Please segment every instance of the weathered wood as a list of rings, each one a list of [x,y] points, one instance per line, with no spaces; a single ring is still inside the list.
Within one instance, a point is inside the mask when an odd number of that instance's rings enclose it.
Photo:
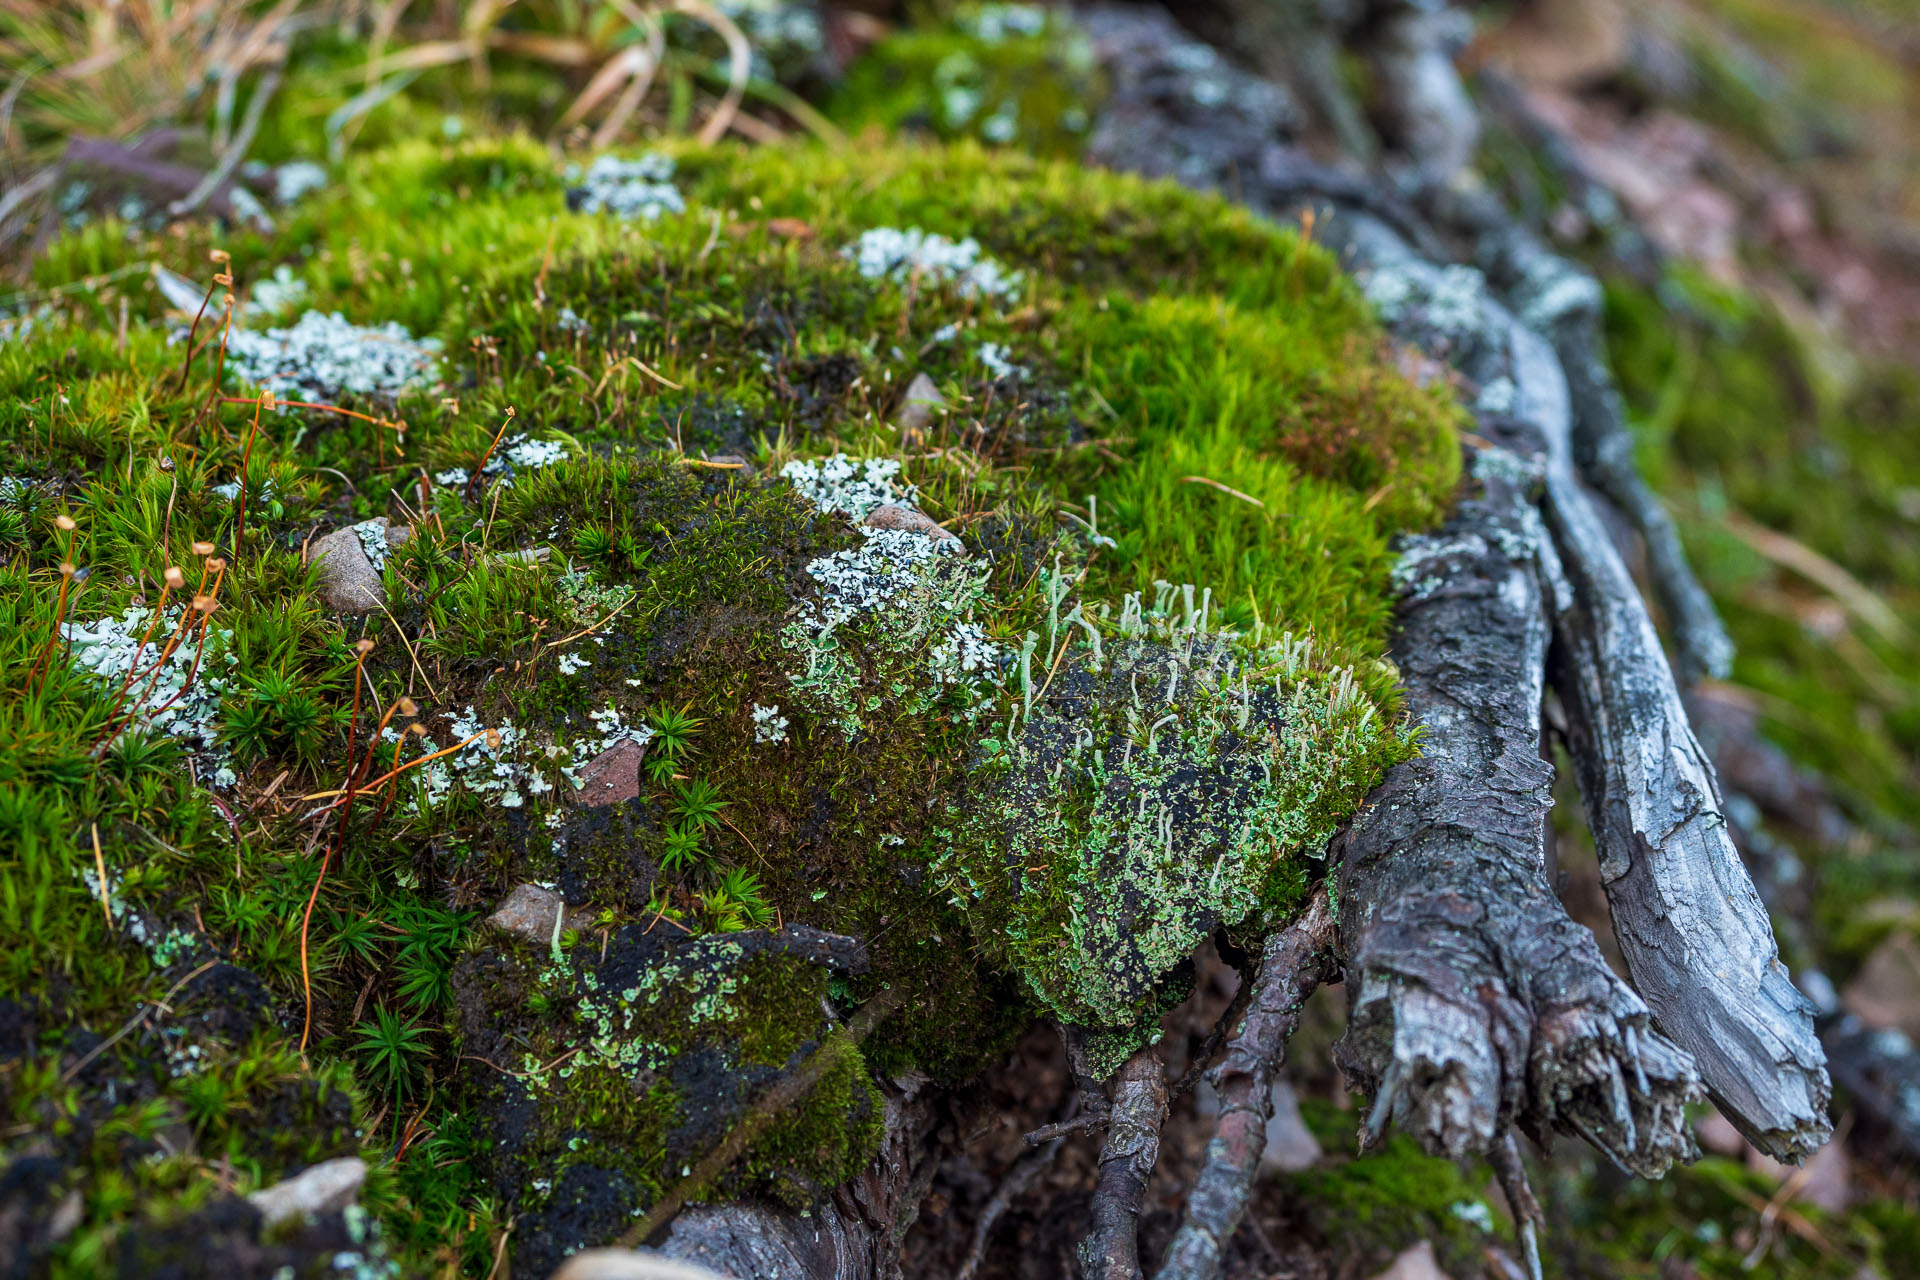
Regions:
[[[1711,766],[1695,740],[1651,619],[1576,472],[1569,390],[1553,347],[1486,292],[1484,278],[1468,267],[1440,269],[1417,259],[1391,230],[1364,214],[1345,218],[1346,249],[1400,334],[1448,357],[1483,388],[1483,406],[1497,384],[1507,417],[1536,434],[1544,447],[1544,511],[1567,587],[1554,598],[1555,683],[1569,714],[1571,745],[1619,941],[1635,984],[1665,1034],[1694,1056],[1710,1095],[1757,1146],[1783,1159],[1797,1158],[1826,1139],[1829,1086],[1809,1002],[1794,988],[1779,958],[1769,919],[1725,827]]]
[[[1515,221],[1488,191],[1430,187],[1427,205],[1440,223],[1465,235],[1474,247],[1474,258],[1521,322],[1550,342],[1565,380],[1570,417],[1569,455],[1581,478],[1614,504],[1643,537],[1649,579],[1671,623],[1682,681],[1689,686],[1704,677],[1725,678],[1735,653],[1713,602],[1692,571],[1671,517],[1637,471],[1619,391],[1605,360],[1600,326],[1604,299],[1600,283],[1583,268],[1548,249],[1538,237]]]
[[[1572,601],[1556,618],[1555,684],[1568,713],[1569,739],[1618,939],[1635,983],[1673,1039],[1694,1054],[1714,1101],[1756,1146],[1780,1159],[1796,1159],[1822,1145],[1829,1133],[1829,1083],[1809,1001],[1795,988],[1781,962],[1768,916],[1727,829],[1713,770],[1691,729],[1652,620],[1574,471],[1570,431],[1550,431],[1546,515],[1572,587]],[[1522,400],[1548,428],[1567,423],[1564,385],[1544,341],[1517,326],[1512,340]]]
[[[1431,1151],[1455,1157],[1490,1151],[1510,1127],[1579,1134],[1628,1169],[1652,1175],[1692,1153],[1683,1110],[1699,1091],[1690,1059],[1651,1028],[1648,1008],[1606,965],[1590,932],[1569,918],[1546,879],[1545,840],[1553,771],[1540,755],[1540,710],[1551,631],[1543,589],[1558,581],[1554,553],[1529,498],[1539,465],[1522,454],[1494,447],[1474,456],[1480,494],[1463,502],[1444,529],[1407,541],[1399,573],[1405,587],[1394,654],[1405,684],[1408,710],[1423,731],[1421,758],[1395,768],[1337,845],[1340,933],[1346,955],[1351,1021],[1338,1052],[1345,1071],[1375,1095],[1366,1130],[1371,1141],[1392,1121]]]
[[[1272,1108],[1272,1078],[1299,1023],[1302,1007],[1313,991],[1336,972],[1332,952],[1335,921],[1324,890],[1316,894],[1300,918],[1268,940],[1252,985],[1253,1001],[1219,1062],[1206,1075],[1219,1100],[1220,1112],[1204,1165],[1194,1182],[1183,1221],[1169,1248],[1157,1280],[1214,1280],[1221,1275],[1224,1253],[1243,1217],[1263,1148]]]
[[[1168,1088],[1158,1050],[1149,1046],[1133,1054],[1115,1076],[1112,1091],[1112,1107],[1091,1210],[1092,1229],[1080,1247],[1079,1258],[1085,1280],[1139,1280],[1142,1270],[1138,1254],[1137,1222],[1146,1187],[1158,1158],[1161,1129],[1168,1115]]]

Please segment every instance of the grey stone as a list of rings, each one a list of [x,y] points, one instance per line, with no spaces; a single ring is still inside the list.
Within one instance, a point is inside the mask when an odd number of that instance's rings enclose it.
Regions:
[[[1260,1157],[1259,1169],[1261,1174],[1301,1172],[1314,1166],[1323,1154],[1319,1144],[1304,1122],[1295,1093],[1287,1082],[1275,1079],[1271,1089],[1272,1111],[1266,1127],[1264,1147]]]
[[[379,608],[384,599],[381,577],[367,555],[356,526],[347,526],[321,538],[310,546],[307,560],[320,566],[319,588],[323,604],[338,612],[365,614]],[[379,517],[377,521],[385,527],[385,517]]]
[[[297,1218],[311,1218],[342,1210],[353,1204],[367,1173],[367,1164],[359,1157],[343,1157],[315,1164],[293,1177],[248,1195],[248,1200],[262,1215],[266,1227]]]
[[[502,930],[541,944],[547,943],[554,937],[556,917],[560,920],[561,929],[583,930],[592,922],[593,912],[586,908],[569,908],[561,894],[531,883],[523,883],[514,888],[488,919],[488,923]]]
[[[903,399],[901,408],[896,416],[897,424],[904,429],[922,430],[948,405],[931,378],[923,372],[918,372],[910,382]]]

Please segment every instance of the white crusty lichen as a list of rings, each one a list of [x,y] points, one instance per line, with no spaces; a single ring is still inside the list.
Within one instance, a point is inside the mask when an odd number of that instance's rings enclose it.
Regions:
[[[501,487],[511,487],[513,472],[543,468],[561,460],[566,456],[566,447],[561,441],[541,440],[519,433],[504,440],[493,452],[482,469],[482,476],[497,477]],[[468,484],[471,474],[467,468],[453,467],[434,474],[434,483],[443,488],[463,488]]]
[[[779,743],[787,741],[789,721],[781,712],[778,705],[766,706],[755,703],[751,709],[754,726],[754,739],[757,744]]]
[[[862,520],[876,507],[892,504],[911,505],[917,494],[915,487],[899,482],[900,462],[887,458],[851,459],[842,453],[818,462],[797,459],[786,464],[780,474],[819,510],[842,512],[857,522]]]
[[[782,645],[805,659],[804,668],[787,676],[803,705],[835,722],[849,739],[859,732],[882,687],[910,713],[924,712],[951,695],[957,712],[971,719],[996,689],[1005,650],[988,639],[971,615],[986,593],[987,568],[950,552],[961,546],[956,539],[933,539],[917,529],[879,528],[857,522],[861,544],[810,561],[805,572],[818,586],[817,596],[799,603],[782,635]],[[782,473],[815,507],[860,521],[881,505],[911,506],[914,488],[899,481],[899,464],[891,459],[854,460],[840,453],[820,462],[790,462]],[[855,661],[851,648],[865,652],[867,663]]]
[[[1017,380],[1027,376],[1027,370],[1010,359],[1008,348],[1002,344],[985,341],[978,349],[978,356],[982,364],[996,380]]]
[[[368,560],[376,572],[383,571],[388,552],[387,525],[386,520],[376,519],[355,524],[352,528]]]
[[[324,167],[312,161],[296,160],[280,166],[274,171],[274,200],[282,206],[293,204],[309,193],[327,187],[329,180],[328,172]]]
[[[949,283],[962,295],[1007,298],[1016,293],[1022,281],[1021,273],[1007,269],[986,254],[972,236],[956,241],[915,228],[899,229],[881,227],[864,232],[856,243],[842,252],[853,261],[863,277],[876,280],[891,280],[903,284],[916,280],[924,284]]]
[[[254,283],[249,290],[249,300],[242,309],[242,318],[250,322],[270,318],[290,311],[307,298],[309,291],[306,280],[293,274],[291,267],[281,263],[271,275]]]
[[[63,629],[74,666],[94,678],[107,699],[122,698],[117,716],[122,733],[138,729],[175,736],[187,750],[197,775],[217,786],[229,786],[236,778],[219,743],[218,714],[236,658],[230,651],[230,633],[207,624],[204,616],[190,611],[183,624],[181,609],[171,609],[156,619],[150,609],[133,605],[120,616],[68,623]]]
[[[672,157],[651,153],[630,160],[608,155],[599,156],[583,171],[576,166],[567,171],[567,180],[573,184],[568,196],[570,208],[586,213],[608,212],[620,218],[652,221],[665,214],[685,212],[685,201],[671,181],[675,167]]]
[[[394,396],[408,389],[430,385],[437,377],[440,344],[437,339],[416,339],[399,323],[367,328],[350,323],[339,313],[308,311],[292,327],[258,331],[236,328],[227,335],[225,366],[244,382],[269,390],[280,400],[330,401],[349,394]]]
[[[442,717],[450,722],[455,744],[464,743],[453,755],[429,762],[422,769],[428,802],[437,803],[449,794],[456,781],[472,794],[496,797],[503,808],[523,808],[528,795],[537,796],[553,791],[556,784],[543,773],[520,729],[508,718],[492,728],[484,724],[470,705],[461,712],[446,712]],[[440,750],[431,738],[422,737],[418,749],[425,756]],[[564,774],[551,751],[546,753],[554,775]],[[395,740],[391,730],[382,736]]]

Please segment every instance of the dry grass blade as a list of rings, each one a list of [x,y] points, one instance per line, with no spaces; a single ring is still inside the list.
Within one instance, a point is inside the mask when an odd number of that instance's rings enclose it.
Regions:
[[[1753,521],[1738,512],[1728,511],[1723,518],[1724,527],[1760,556],[1803,577],[1823,589],[1848,612],[1892,643],[1903,643],[1909,636],[1908,628],[1884,600],[1837,563],[1794,538]]]
[[[1196,475],[1182,476],[1182,483],[1192,483],[1205,485],[1263,509],[1266,504],[1261,500],[1208,477]]]
[[[722,100],[699,134],[698,139],[702,145],[714,145],[734,123],[749,82],[751,73],[751,48],[744,34],[733,21],[705,0],[676,0],[674,10],[696,18],[710,27],[727,43],[729,54],[729,86]]]

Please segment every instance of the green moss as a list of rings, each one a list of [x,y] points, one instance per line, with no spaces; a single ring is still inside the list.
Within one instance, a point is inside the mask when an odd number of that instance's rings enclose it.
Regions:
[[[996,145],[1014,144],[1031,153],[1072,157],[1082,151],[1105,90],[1091,43],[1062,12],[1031,5],[989,3],[961,6],[941,24],[905,27],[877,42],[848,70],[828,106],[829,114],[846,125],[922,131],[946,141],[969,139]]]
[[[1285,1202],[1302,1233],[1336,1256],[1357,1259],[1356,1270],[1380,1267],[1400,1251],[1424,1240],[1432,1243],[1439,1263],[1450,1274],[1467,1274],[1481,1264],[1483,1239],[1492,1232],[1506,1237],[1501,1246],[1512,1252],[1511,1225],[1504,1214],[1496,1215],[1484,1191],[1491,1181],[1483,1165],[1464,1166],[1423,1153],[1406,1135],[1394,1134],[1375,1150],[1352,1158],[1329,1157],[1311,1169],[1279,1178]],[[1302,1118],[1324,1147],[1335,1152],[1351,1147],[1357,1117],[1314,1098],[1301,1100]]]
[[[1317,872],[1307,855],[1407,745],[1396,724],[1385,648],[1393,533],[1437,518],[1457,477],[1457,408],[1406,383],[1358,294],[1324,251],[1211,199],[979,149],[681,153],[686,215],[639,223],[569,212],[547,151],[512,138],[401,146],[351,163],[342,185],[289,211],[278,232],[227,241],[242,283],[287,266],[320,308],[441,340],[447,385],[320,410],[265,413],[213,400],[208,356],[186,377],[157,296],[130,273],[58,294],[30,332],[0,344],[0,435],[15,482],[0,499],[0,929],[23,940],[0,958],[24,1048],[0,1064],[9,1132],[53,1133],[88,1216],[62,1257],[98,1248],[144,1204],[188,1210],[186,1171],[228,1158],[249,1186],[344,1146],[347,1115],[379,1165],[368,1193],[398,1250],[486,1267],[509,1216],[527,1267],[548,1247],[608,1238],[725,1136],[749,1099],[859,1003],[884,985],[903,1009],[756,1144],[711,1194],[765,1189],[800,1204],[862,1161],[879,1124],[874,1079],[917,1068],[946,1083],[974,1074],[1041,1008],[1134,1034],[1207,932],[1283,921]],[[203,539],[221,552],[212,743],[113,733],[114,688],[59,657],[54,611],[94,623],[156,598],[169,564],[199,580]],[[305,1051],[282,1022],[178,1036],[215,1067],[169,1072],[141,1035],[118,1041],[78,1083],[60,1070],[217,954],[312,1029]],[[379,516],[413,528],[385,562],[383,607],[362,618],[328,613],[299,551],[315,533]],[[1015,285],[1003,292],[906,272],[870,279],[844,250],[881,226],[974,238]],[[960,534],[961,556],[910,533],[863,537],[848,503],[781,473],[836,458]],[[203,279],[207,233],[158,240],[97,229],[55,244],[38,269],[47,287],[151,257]],[[587,914],[534,947],[478,926],[511,887],[549,880]],[[582,766],[613,743],[648,739],[638,796],[610,809],[567,804]],[[765,946],[779,923],[860,938],[870,968],[841,974]],[[905,384],[928,375],[951,407],[911,430],[897,426]],[[343,834],[324,809],[353,770],[365,781],[400,769],[393,788],[358,798]],[[137,1159],[173,1125],[192,1138],[177,1167]],[[116,912],[111,927],[89,880],[96,827]],[[1039,849],[1008,818],[1036,814],[1062,838]],[[245,536],[227,485],[248,453]],[[89,570],[61,604],[62,559]]]
[[[1013,961],[1041,999],[1067,1020],[1120,1029],[1156,1014],[1156,992],[1166,976],[1218,927],[1240,925],[1256,912],[1279,921],[1298,903],[1288,865],[1315,853],[1386,766],[1409,755],[1412,745],[1381,725],[1348,673],[1335,676],[1310,662],[1311,643],[1286,635],[1273,644],[1208,634],[1209,598],[1163,585],[1150,606],[1130,595],[1104,648],[1080,609],[1049,631],[1043,652],[1061,654],[1046,670],[1022,671],[1033,698],[1006,734],[981,744],[986,775],[958,802],[935,869],[976,921],[976,932]],[[1079,624],[1092,634],[1078,646],[1070,638]]]

